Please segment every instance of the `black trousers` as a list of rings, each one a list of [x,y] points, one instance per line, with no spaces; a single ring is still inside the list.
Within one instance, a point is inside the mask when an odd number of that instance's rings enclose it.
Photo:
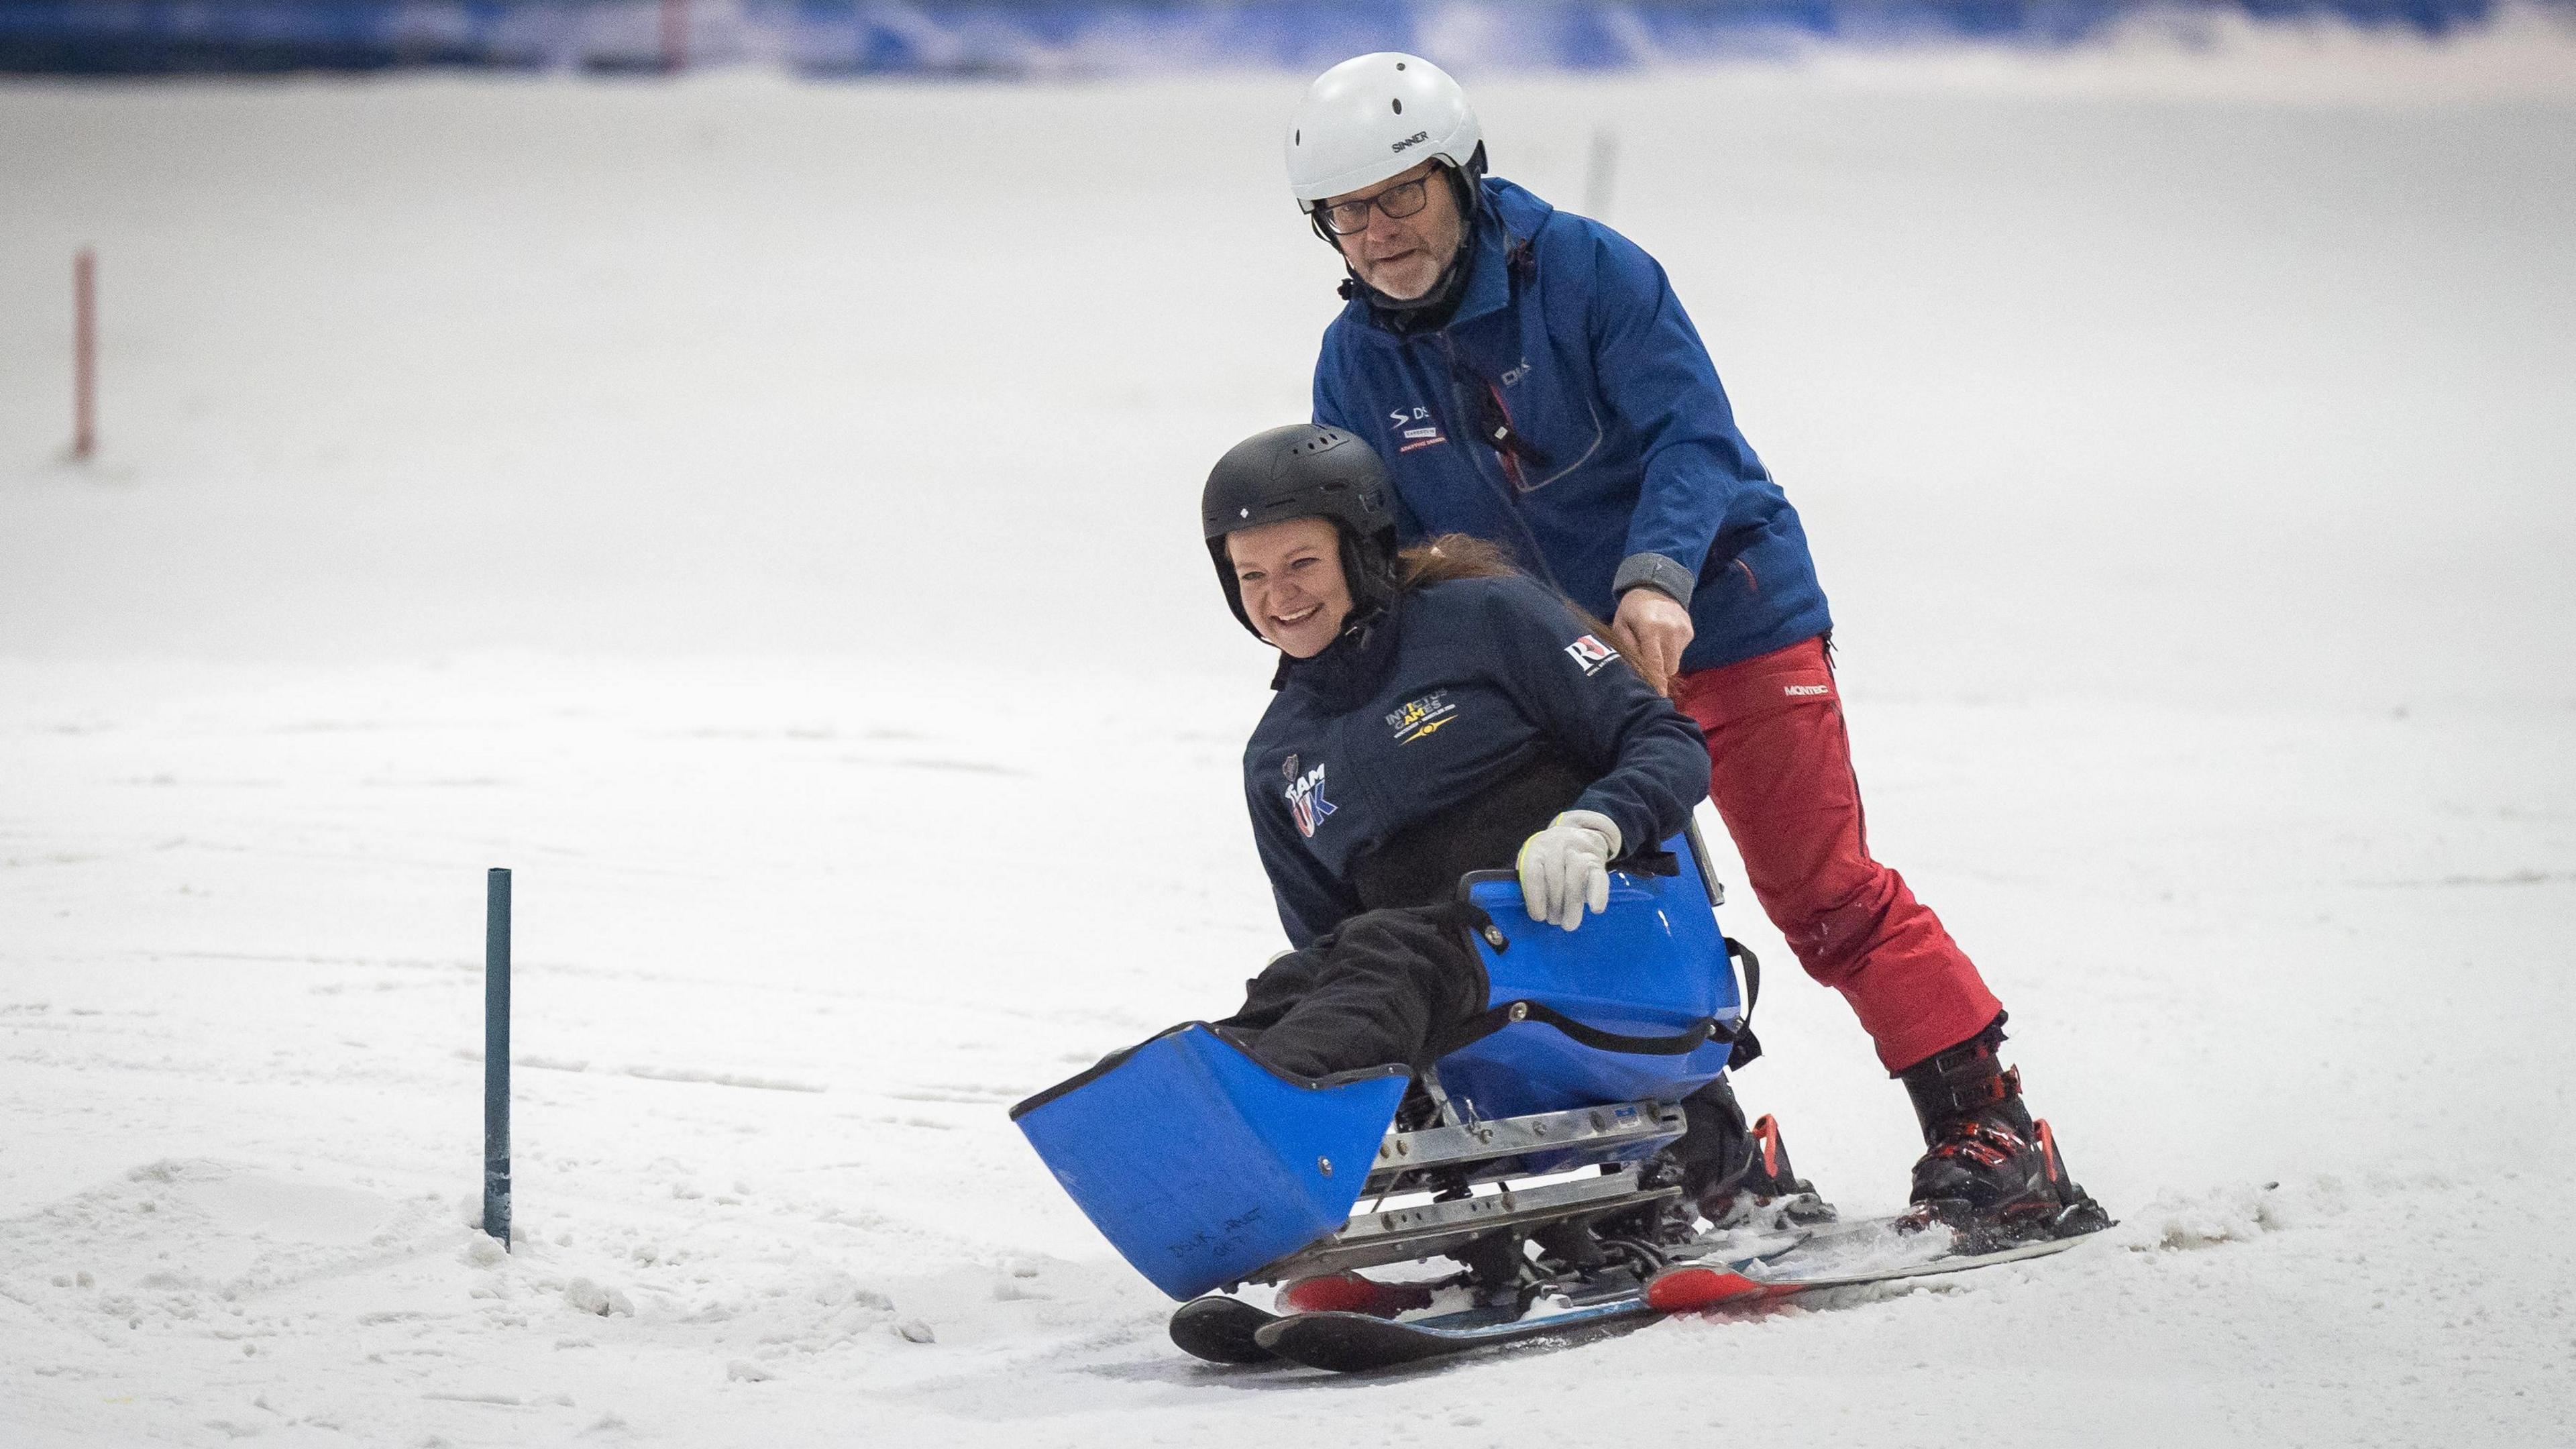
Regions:
[[[1220,1023],[1249,1041],[1250,1054],[1275,1070],[1308,1078],[1377,1065],[1426,1066],[1439,1039],[1486,1005],[1483,972],[1461,938],[1457,915],[1448,906],[1375,909],[1350,918],[1311,946],[1278,958],[1248,983],[1244,1008]]]

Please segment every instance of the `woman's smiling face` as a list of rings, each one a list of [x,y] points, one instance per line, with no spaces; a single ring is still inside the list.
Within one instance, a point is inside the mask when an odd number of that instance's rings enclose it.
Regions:
[[[1341,563],[1338,529],[1328,518],[1305,517],[1251,527],[1227,534],[1226,545],[1243,608],[1260,636],[1293,658],[1306,659],[1318,654],[1336,638],[1351,609],[1351,596]]]

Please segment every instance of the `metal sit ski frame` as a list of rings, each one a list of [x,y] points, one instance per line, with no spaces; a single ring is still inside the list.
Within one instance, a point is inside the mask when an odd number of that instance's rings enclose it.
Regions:
[[[1443,1256],[1460,1262],[1482,1301],[1501,1302],[1564,1276],[1620,1266],[1648,1276],[1665,1261],[1661,1249],[1689,1230],[1676,1219],[1680,1187],[1646,1180],[1644,1161],[1684,1132],[1684,1112],[1676,1103],[1630,1102],[1487,1120],[1449,1096],[1432,1067],[1416,1077],[1435,1119],[1430,1125],[1387,1132],[1360,1194],[1367,1201],[1338,1232],[1249,1273],[1245,1281],[1271,1283]],[[1551,1271],[1540,1273],[1526,1251],[1535,1240]],[[1428,1200],[1387,1208],[1388,1197],[1426,1195]],[[1515,1189],[1511,1181],[1536,1176],[1553,1180]],[[1597,1166],[1594,1176],[1559,1176]]]

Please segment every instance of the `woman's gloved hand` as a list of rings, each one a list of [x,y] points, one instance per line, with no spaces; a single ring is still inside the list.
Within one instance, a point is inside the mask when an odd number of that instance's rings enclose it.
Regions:
[[[1607,865],[1620,851],[1621,837],[1616,823],[1598,812],[1574,810],[1557,815],[1548,828],[1529,837],[1518,853],[1516,865],[1529,917],[1572,931],[1580,925],[1587,905],[1594,914],[1606,910],[1609,893]]]

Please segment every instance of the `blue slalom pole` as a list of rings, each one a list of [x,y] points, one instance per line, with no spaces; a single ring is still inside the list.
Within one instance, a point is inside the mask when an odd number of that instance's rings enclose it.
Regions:
[[[490,869],[487,884],[485,1091],[485,1144],[482,1229],[509,1248],[511,1195],[509,1148],[511,873],[507,868]]]

